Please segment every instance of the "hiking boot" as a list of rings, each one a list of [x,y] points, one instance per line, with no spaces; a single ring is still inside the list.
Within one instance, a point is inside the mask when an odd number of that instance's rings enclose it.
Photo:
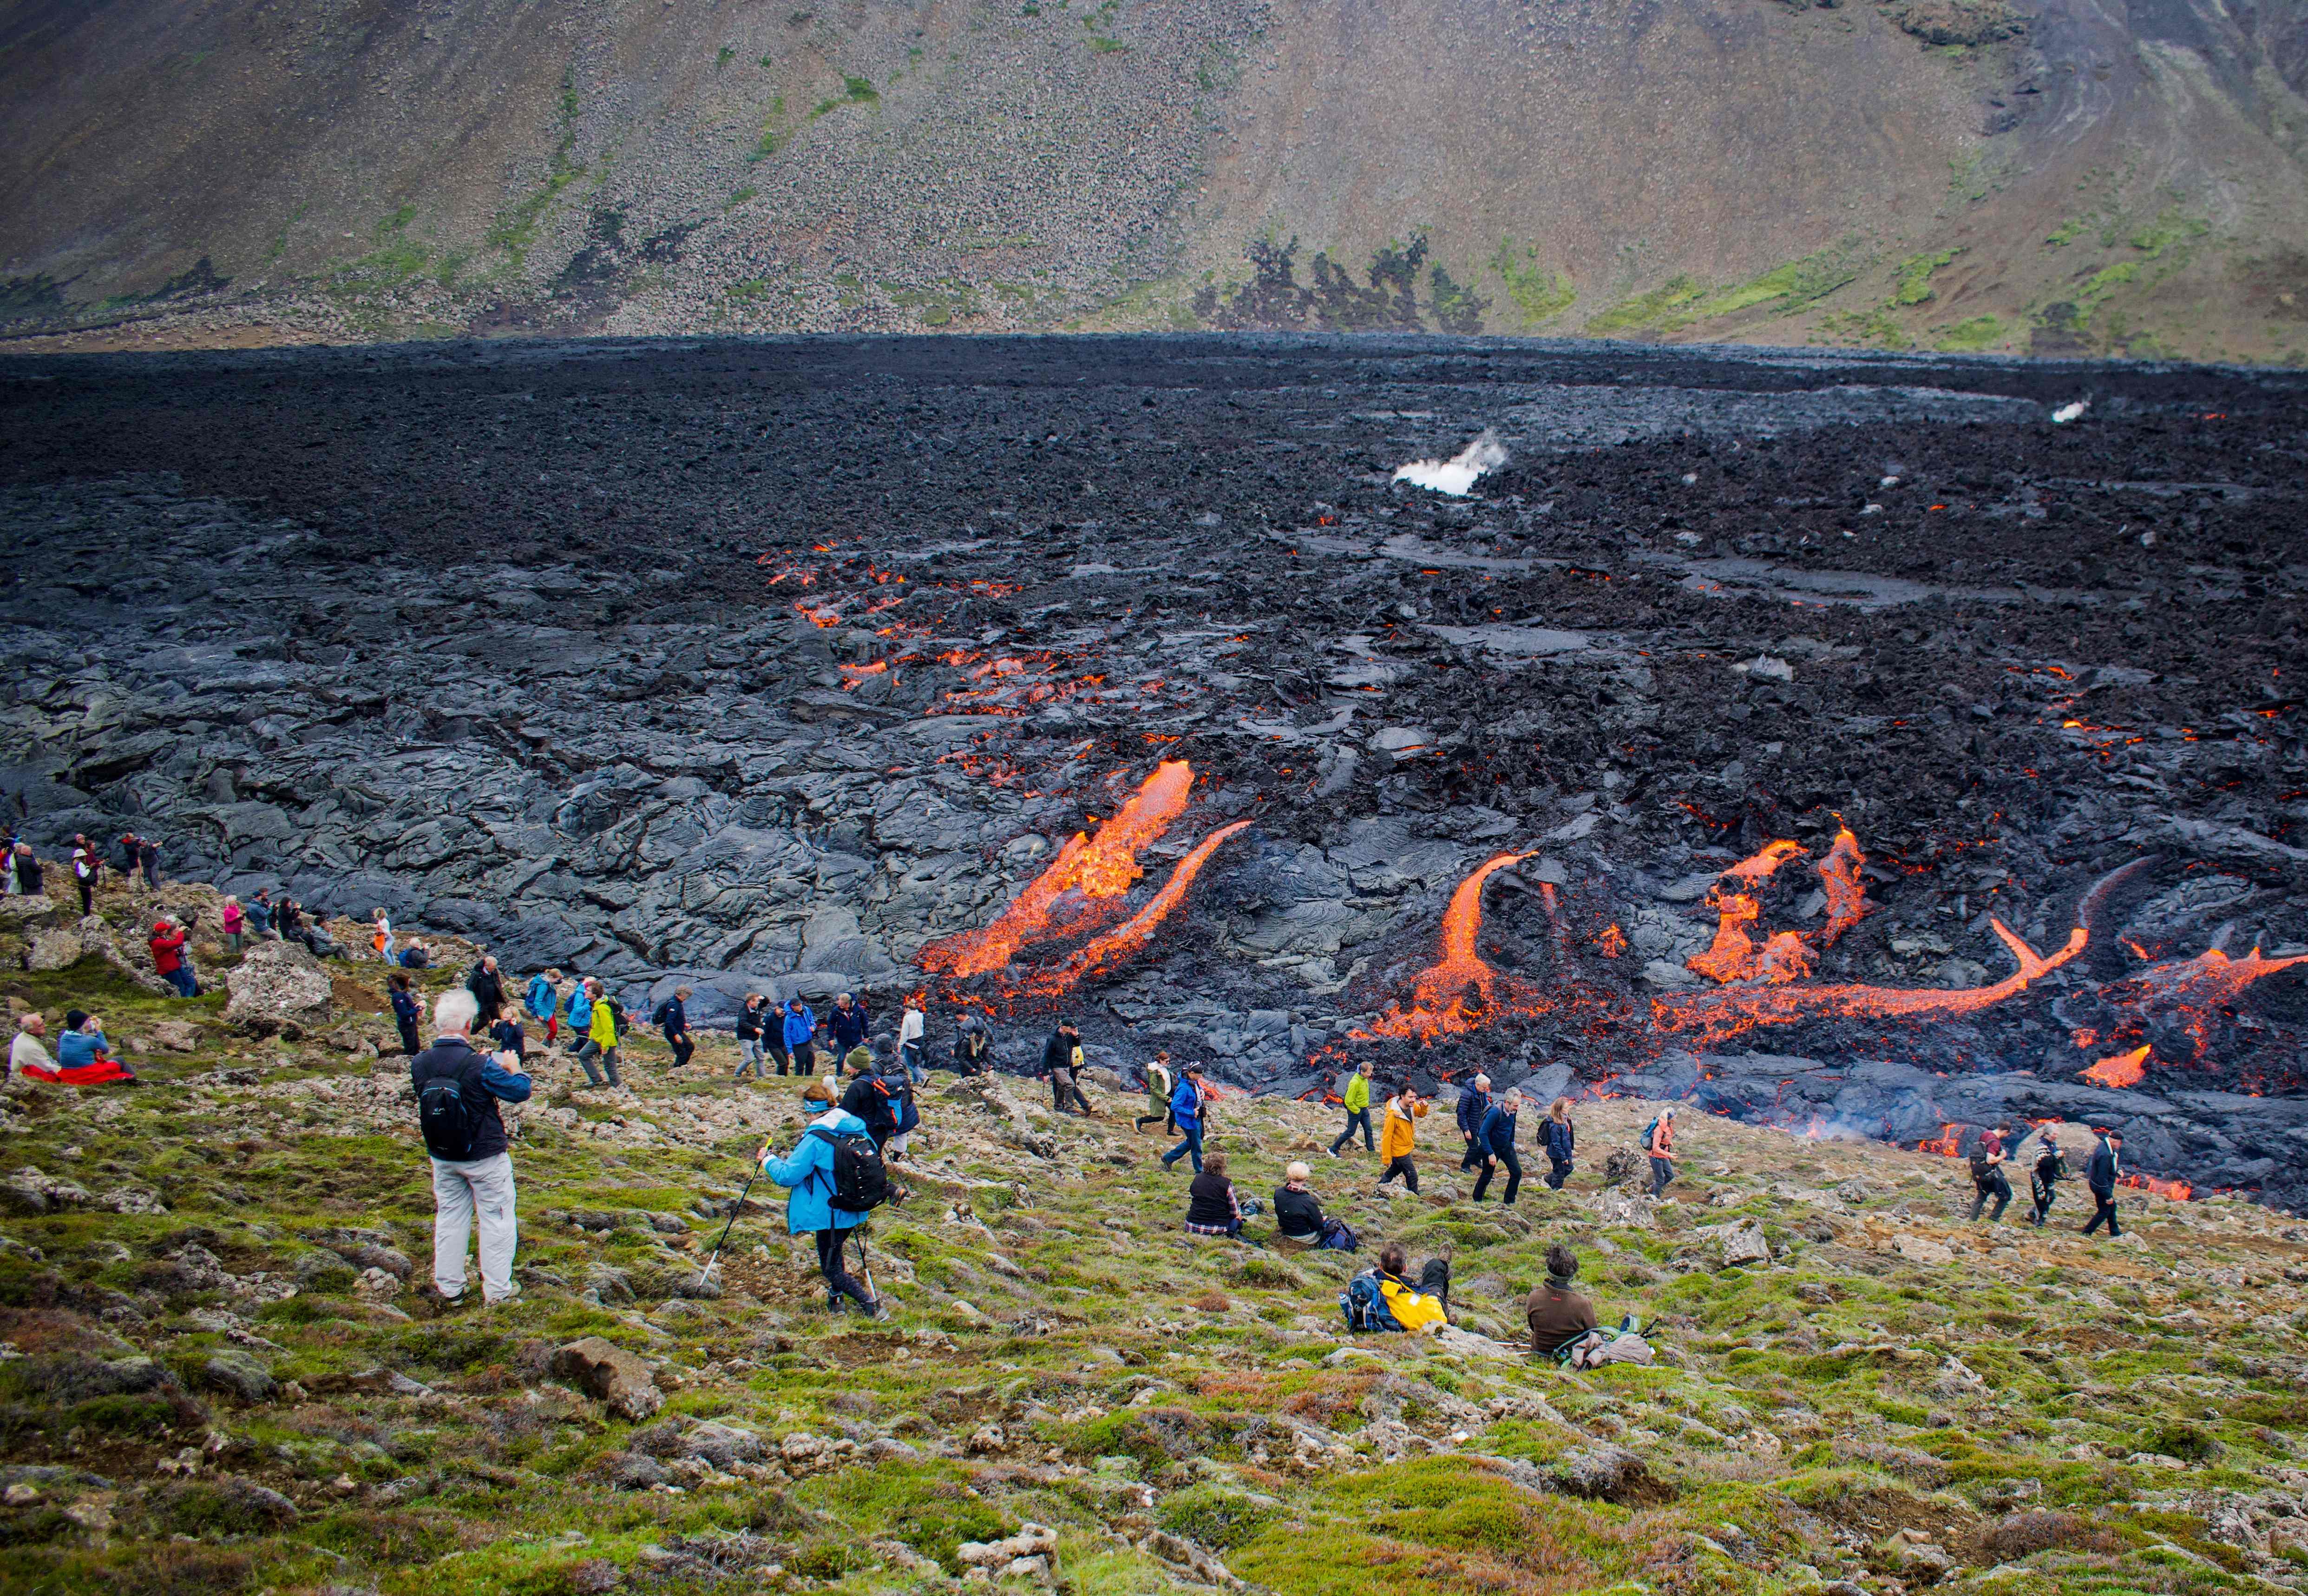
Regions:
[[[454,1295],[444,1294],[435,1284],[428,1283],[418,1289],[415,1294],[420,1303],[429,1309],[431,1317],[440,1317],[461,1311],[469,1300],[469,1293],[461,1291]]]
[[[889,1322],[892,1317],[888,1308],[881,1301],[876,1300],[866,1311],[869,1321],[876,1323]]]

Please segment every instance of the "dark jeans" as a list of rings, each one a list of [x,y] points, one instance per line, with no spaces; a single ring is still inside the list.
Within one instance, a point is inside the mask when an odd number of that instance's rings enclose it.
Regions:
[[[621,1085],[616,1050],[611,1049],[605,1053],[599,1043],[588,1038],[577,1052],[577,1060],[587,1075],[590,1083],[596,1087],[603,1084],[602,1074],[595,1068],[595,1060],[600,1060],[607,1075],[607,1085]]]
[[[692,1059],[696,1045],[693,1038],[685,1032],[676,1036],[670,1036],[667,1039],[674,1055],[673,1063],[676,1068],[685,1067]]]
[[[1162,1162],[1166,1166],[1173,1165],[1180,1157],[1191,1154],[1193,1168],[1198,1174],[1203,1170],[1202,1128],[1198,1125],[1182,1128],[1183,1140],[1177,1146],[1163,1155]]]
[[[1572,1160],[1559,1157],[1549,1153],[1550,1171],[1543,1180],[1551,1189],[1561,1190],[1573,1168]]]
[[[2121,1231],[2117,1217],[2116,1201],[2113,1191],[2104,1194],[2095,1189],[2092,1193],[2096,1205],[2096,1211],[2091,1218],[2083,1228],[2083,1233],[2090,1235],[2105,1220],[2111,1238],[2121,1236]]]
[[[2031,1193],[2032,1207],[2030,1221],[2039,1229],[2045,1225],[2054,1195],[2054,1188],[2031,1178]]]
[[[851,1230],[846,1228],[828,1228],[814,1231],[820,1270],[829,1286],[829,1307],[837,1306],[840,1296],[848,1296],[862,1307],[871,1309],[875,1301],[863,1285],[847,1272],[843,1260],[844,1248]]]
[[[1472,1201],[1482,1201],[1498,1166],[1503,1165],[1508,1171],[1508,1180],[1502,1197],[1503,1204],[1512,1205],[1516,1200],[1523,1173],[1518,1152],[1513,1147],[1494,1154],[1494,1162],[1485,1163],[1477,1178],[1472,1195]]]
[[[1992,1171],[1988,1179],[1976,1181],[1976,1193],[1969,1217],[1975,1222],[1980,1218],[1983,1209],[1991,1197],[1994,1198],[1994,1207],[1989,1217],[1990,1223],[1998,1222],[2011,1200],[2013,1193],[2007,1177],[2001,1169]]]
[[[1476,1169],[1481,1164],[1486,1154],[1486,1149],[1479,1140],[1470,1138],[1464,1142],[1461,1163],[1461,1171]]]
[[[1650,1173],[1649,1196],[1658,1197],[1676,1176],[1672,1159],[1652,1156],[1649,1159]]]
[[[1435,1296],[1448,1312],[1451,1274],[1448,1259],[1433,1258],[1423,1266],[1417,1283],[1417,1290],[1424,1295]]]
[[[1409,1154],[1401,1154],[1391,1160],[1380,1178],[1378,1184],[1383,1186],[1399,1174],[1403,1179],[1408,1190],[1415,1194],[1419,1190],[1417,1171]]]
[[[176,968],[165,973],[164,978],[175,987],[181,997],[189,999],[198,995],[198,984],[189,965],[181,962]]]
[[[94,886],[93,880],[76,880],[82,906],[82,914],[83,918],[92,914],[92,896]]]
[[[814,1075],[815,1062],[815,1051],[813,1043],[805,1043],[791,1047],[790,1053],[794,1072],[797,1076],[810,1077]],[[787,1073],[781,1064],[779,1071],[780,1075]]]
[[[1366,1152],[1374,1152],[1375,1146],[1369,1108],[1349,1111],[1345,1128],[1330,1147],[1334,1154],[1340,1146],[1350,1141],[1358,1125],[1364,1137]]]
[[[397,1025],[401,1043],[405,1052],[413,1058],[421,1050],[418,1026],[414,1020],[397,1018]]]

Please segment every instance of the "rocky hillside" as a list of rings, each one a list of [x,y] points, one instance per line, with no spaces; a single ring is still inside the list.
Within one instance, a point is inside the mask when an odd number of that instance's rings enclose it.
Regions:
[[[722,1041],[677,1078],[653,1041],[632,1048],[632,1091],[595,1094],[558,1058],[514,1118],[523,1231],[517,1307],[437,1311],[427,1300],[430,1195],[374,965],[340,966],[325,1007],[289,1030],[261,1009],[153,998],[97,956],[1,981],[13,1009],[97,1007],[146,1082],[101,1094],[18,1085],[4,1099],[0,1196],[0,1583],[41,1592],[449,1592],[957,1591],[975,1575],[1084,1593],[1252,1587],[1296,1596],[1373,1589],[1553,1592],[2210,1592],[2299,1586],[2308,1555],[2300,1341],[2308,1235],[2262,1208],[2124,1194],[2131,1227],[2121,1243],[2081,1240],[2071,1187],[2050,1230],[1966,1225],[1961,1166],[1948,1159],[1707,1120],[1688,1129],[1684,1180],[1656,1205],[1603,1179],[1649,1111],[1632,1100],[1583,1109],[1582,1168],[1561,1196],[1533,1186],[1514,1210],[1472,1206],[1445,1156],[1427,1157],[1424,1194],[1373,1193],[1368,1159],[1323,1160],[1331,1111],[1271,1099],[1226,1099],[1213,1132],[1246,1191],[1265,1191],[1288,1158],[1312,1157],[1322,1197],[1366,1238],[1363,1257],[1302,1254],[1184,1236],[1182,1185],[1124,1119],[1138,1100],[1096,1081],[1096,1120],[1054,1118],[1032,1084],[1004,1077],[928,1090],[905,1204],[875,1217],[869,1263],[897,1315],[886,1326],[827,1316],[772,1192],[745,1204],[725,1271],[701,1285],[701,1266],[757,1139],[789,1142],[800,1125],[791,1082],[733,1085]],[[1652,1326],[1658,1363],[1571,1374],[1518,1350],[1519,1304],[1555,1240],[1574,1246],[1600,1311]],[[1458,1326],[1434,1339],[1346,1337],[1334,1299],[1380,1238],[1452,1259]],[[114,889],[88,938],[126,933],[139,903]],[[237,974],[210,944],[194,949],[210,979]]]
[[[30,1],[0,9],[0,307],[28,347],[134,348],[508,333],[1319,327],[2281,360],[2308,359],[2308,5],[2295,0],[2232,9],[2207,0],[1675,0],[1652,7],[1500,0],[986,0],[967,4],[517,4],[506,0],[308,7],[127,0],[92,8]]]

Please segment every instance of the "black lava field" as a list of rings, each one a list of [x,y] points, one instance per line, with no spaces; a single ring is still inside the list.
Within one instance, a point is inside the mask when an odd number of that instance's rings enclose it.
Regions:
[[[384,349],[0,360],[7,799],[44,854],[75,833],[156,835],[168,871],[483,940],[513,967],[573,966],[642,998],[685,978],[710,1023],[747,990],[866,992],[884,1029],[909,992],[929,993],[934,1051],[964,1004],[994,1015],[1005,1063],[1028,1067],[1051,1016],[1079,1014],[1094,1064],[1199,1058],[1235,1087],[1317,1094],[1357,1057],[1402,1077],[1673,1097],[1793,1130],[1960,1146],[1976,1128],[2022,1116],[2122,1127],[2136,1171],[2308,1206],[2308,750],[2303,746],[2308,571],[2308,374],[1417,339],[959,339],[422,345]],[[1507,456],[1460,498],[1395,478],[1405,463],[1455,457],[1487,432]]]

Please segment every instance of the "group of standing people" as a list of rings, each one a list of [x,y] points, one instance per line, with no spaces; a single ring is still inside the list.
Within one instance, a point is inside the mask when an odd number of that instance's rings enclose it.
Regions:
[[[1502,1169],[1506,1178],[1499,1198],[1503,1206],[1516,1203],[1524,1174],[1519,1146],[1520,1116],[1528,1101],[1518,1088],[1494,1097],[1487,1075],[1477,1075],[1457,1096],[1455,1121],[1462,1143],[1461,1171],[1477,1172],[1472,1201],[1483,1202]],[[1380,1187],[1399,1178],[1411,1193],[1420,1190],[1415,1158],[1418,1121],[1430,1114],[1432,1105],[1425,1096],[1408,1084],[1387,1098],[1376,1135],[1372,1123],[1373,1083],[1367,1064],[1356,1063],[1341,1091],[1347,1122],[1326,1153],[1335,1159],[1359,1130],[1366,1150],[1382,1160]],[[1576,1128],[1570,1098],[1558,1097],[1550,1106],[1535,1140],[1550,1163],[1543,1180],[1551,1189],[1560,1190],[1574,1168]],[[1654,1149],[1654,1196],[1673,1175],[1670,1161],[1662,1180],[1658,1165],[1671,1159],[1672,1110],[1664,1128],[1663,1150]]]
[[[2014,1196],[2007,1171],[2013,1154],[2024,1152],[2024,1138],[2015,1144],[2012,1127],[2008,1121],[1983,1132],[1969,1156],[1969,1166],[1976,1193],[1968,1218],[1976,1223],[1985,1211],[1989,1223],[1998,1223]],[[2085,1170],[2085,1184],[2094,1201],[2094,1212],[2081,1229],[2085,1235],[2094,1234],[2104,1223],[2111,1238],[2121,1237],[2115,1195],[2122,1175],[2121,1154],[2123,1139],[2121,1133],[2108,1128],[2098,1132]],[[2045,1228],[2058,1184],[2070,1176],[2056,1125],[2045,1125],[2036,1136],[2036,1154],[2028,1163],[2031,1202],[2027,1220],[2037,1228]]]

